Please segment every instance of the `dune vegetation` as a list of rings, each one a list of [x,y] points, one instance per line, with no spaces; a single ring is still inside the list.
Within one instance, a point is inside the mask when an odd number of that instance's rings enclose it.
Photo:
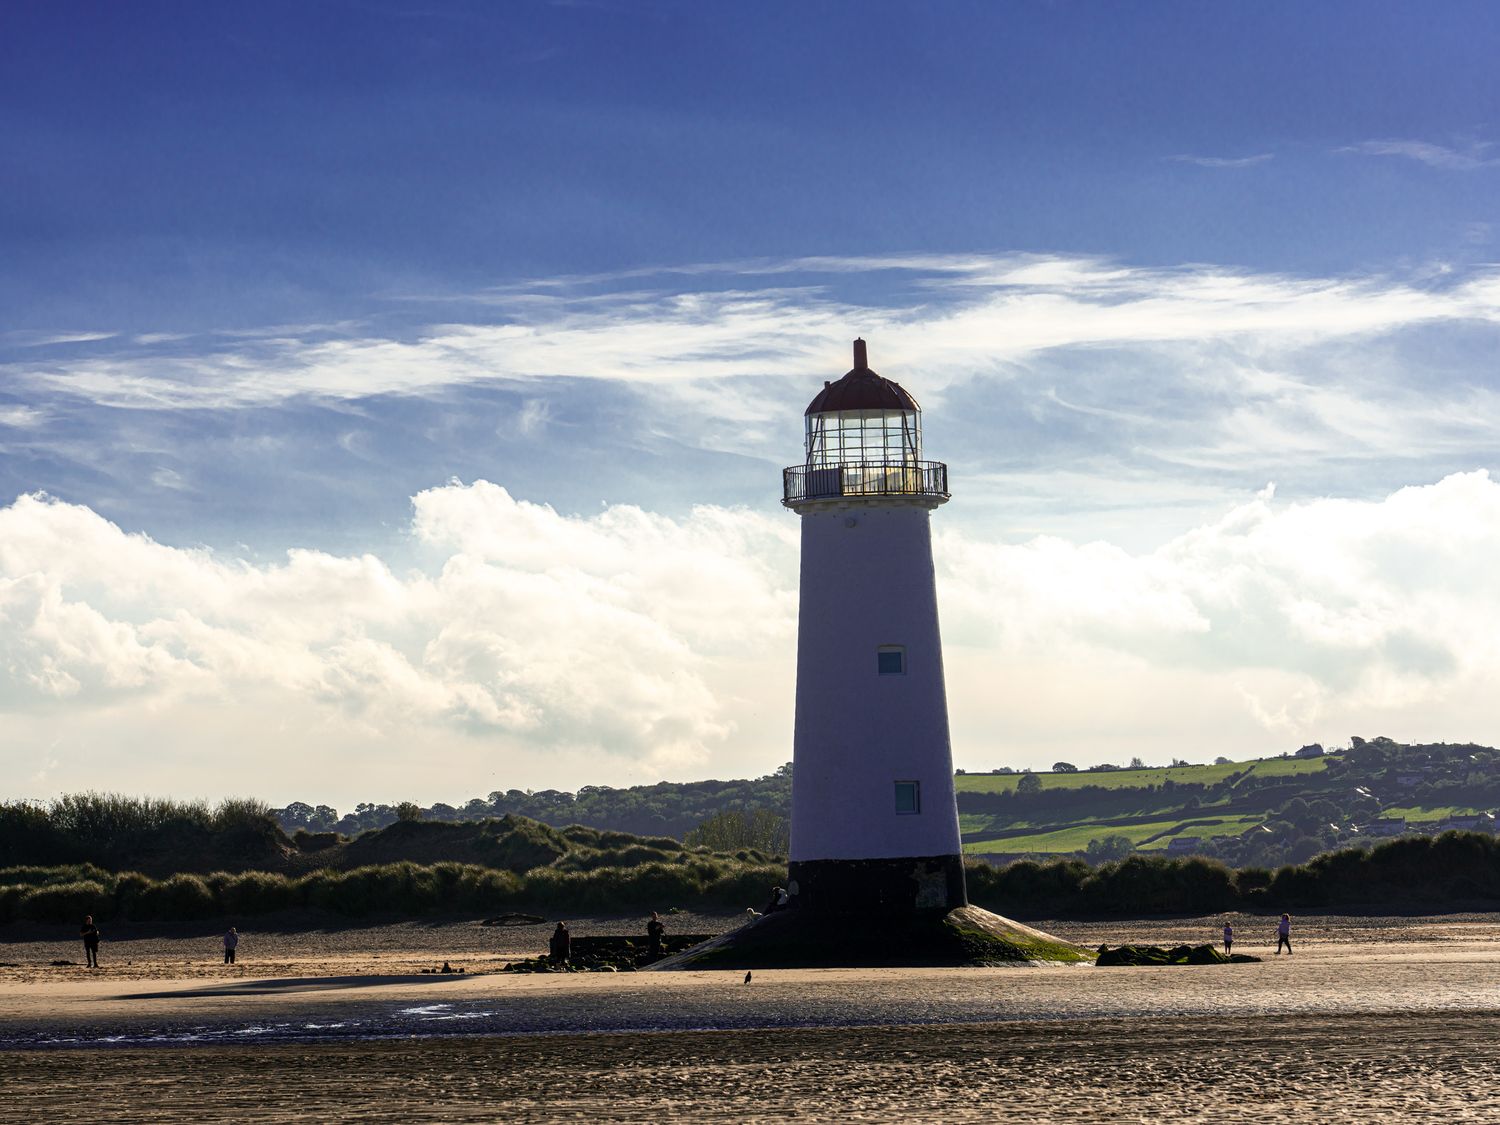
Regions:
[[[294,873],[260,871],[179,873],[157,878],[90,865],[15,866],[0,869],[0,921],[73,922],[87,912],[103,920],[176,921],[312,911],[346,918],[480,916],[525,909],[572,913],[659,909],[737,909],[761,903],[768,887],[784,879],[784,861],[756,852],[726,854],[584,829],[565,854],[522,871],[451,861],[423,864],[406,860],[359,867]],[[1500,907],[1500,844],[1489,834],[1450,832],[1434,837],[1409,837],[1366,848],[1345,849],[1277,869],[1233,868],[1206,858],[1135,855],[1094,867],[1080,860],[1018,861],[999,867],[976,861],[966,865],[970,900],[977,905],[1019,917],[1103,917],[1349,907],[1419,908]]]

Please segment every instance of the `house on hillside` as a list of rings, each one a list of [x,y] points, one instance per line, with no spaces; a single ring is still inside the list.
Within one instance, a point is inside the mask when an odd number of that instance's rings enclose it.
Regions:
[[[1370,837],[1393,837],[1403,835],[1407,830],[1407,823],[1405,817],[1384,817],[1371,822],[1361,827],[1359,831],[1363,834]]]
[[[1195,854],[1202,851],[1202,838],[1198,836],[1176,836],[1169,841],[1165,850],[1166,854],[1173,855]]]

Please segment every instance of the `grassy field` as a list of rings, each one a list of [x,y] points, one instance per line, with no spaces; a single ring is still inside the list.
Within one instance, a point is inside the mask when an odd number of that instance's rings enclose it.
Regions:
[[[1147,851],[1165,849],[1172,838],[1178,835],[1211,837],[1240,834],[1262,821],[1259,816],[1235,817],[1195,816],[1189,819],[1177,818],[1145,821],[1124,825],[1106,825],[1087,823],[1037,833],[965,842],[964,851],[973,854],[1008,853],[1058,853],[1084,850],[1091,840],[1116,835],[1127,836],[1138,849]]]
[[[1155,767],[1102,772],[1052,773],[1035,773],[1043,788],[1078,788],[1090,786],[1113,789],[1140,788],[1161,784],[1168,779],[1180,784],[1219,784],[1232,773],[1251,769],[1256,777],[1275,777],[1316,774],[1326,769],[1327,759],[1272,758],[1250,762],[1241,762],[1218,765],[1191,765],[1183,767]],[[970,774],[955,777],[958,792],[993,793],[1014,791],[1023,775]]]
[[[1466,816],[1473,815],[1479,811],[1472,807],[1458,806],[1425,807],[1410,806],[1406,807],[1387,807],[1382,810],[1382,818],[1404,817],[1410,822],[1427,822],[1443,820],[1450,816]]]

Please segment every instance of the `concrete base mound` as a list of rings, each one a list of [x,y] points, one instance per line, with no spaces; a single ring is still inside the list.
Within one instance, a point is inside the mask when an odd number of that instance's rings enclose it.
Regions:
[[[1092,961],[1092,951],[979,908],[966,906],[943,912],[919,913],[902,917],[822,914],[792,908],[764,916],[650,967],[651,971],[668,970],[846,967],[982,966]]]

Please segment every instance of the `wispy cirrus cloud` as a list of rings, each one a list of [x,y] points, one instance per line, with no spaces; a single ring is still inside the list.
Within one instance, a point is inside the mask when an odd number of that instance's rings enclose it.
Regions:
[[[1169,160],[1209,168],[1238,168],[1254,166],[1268,162],[1275,158],[1273,153],[1260,153],[1239,157],[1225,157],[1188,154],[1178,154],[1168,157]]]
[[[1375,139],[1333,149],[1338,154],[1397,157],[1414,160],[1434,168],[1467,171],[1500,166],[1500,156],[1492,156],[1495,146],[1493,142],[1475,141],[1460,147],[1452,147],[1425,141],[1406,139]]]
[[[417,395],[486,382],[534,383],[554,378],[595,379],[648,387],[686,386],[747,377],[806,379],[840,364],[852,329],[880,337],[880,354],[906,371],[921,371],[934,389],[1049,350],[1088,346],[1152,346],[1234,339],[1255,350],[1394,331],[1420,324],[1472,320],[1500,323],[1500,276],[1479,273],[1439,288],[1387,278],[1306,278],[1205,267],[1142,268],[1082,257],[965,255],[859,259],[803,259],[793,263],[724,265],[734,288],[634,289],[624,293],[564,292],[539,301],[522,295],[504,301],[488,319],[434,324],[407,337],[358,334],[296,336],[291,325],[264,340],[249,338],[189,355],[134,349],[47,364],[11,363],[7,371],[22,384],[118,408],[187,409],[262,406],[293,399],[349,400],[389,394]],[[908,295],[876,303],[842,296],[838,280],[849,275],[893,275]],[[808,284],[754,288],[747,281],[795,269]]]
[[[607,497],[673,506],[724,495],[763,498],[762,478],[797,456],[799,407],[822,380],[847,368],[850,336],[870,337],[876,368],[901,380],[929,408],[935,454],[960,463],[967,487],[962,519],[1002,518],[1029,532],[1118,518],[1120,533],[1151,543],[1181,527],[1184,502],[1200,513],[1256,479],[1282,478],[1294,495],[1378,488],[1489,464],[1500,439],[1500,400],[1491,359],[1500,342],[1500,273],[1476,268],[1317,278],[1207,266],[1141,267],[1101,257],[1026,254],[920,255],[716,263],[711,266],[575,278],[443,304],[447,319],[402,331],[379,323],[279,326],[265,335],[227,336],[42,359],[16,352],[0,372],[14,402],[54,421],[9,433],[0,489],[95,496],[101,483],[142,511],[168,504],[215,519],[214,489],[247,496],[315,529],[329,526],[320,513],[368,503],[374,523],[394,527],[396,498],[447,477],[514,470],[523,492],[574,508]],[[280,443],[275,458],[259,452],[260,439]],[[662,470],[688,457],[691,474]]]
[[[110,331],[66,331],[52,332],[29,330],[14,330],[1,334],[4,340],[13,346],[29,348],[36,348],[67,344],[96,342],[116,338],[118,334]]]

